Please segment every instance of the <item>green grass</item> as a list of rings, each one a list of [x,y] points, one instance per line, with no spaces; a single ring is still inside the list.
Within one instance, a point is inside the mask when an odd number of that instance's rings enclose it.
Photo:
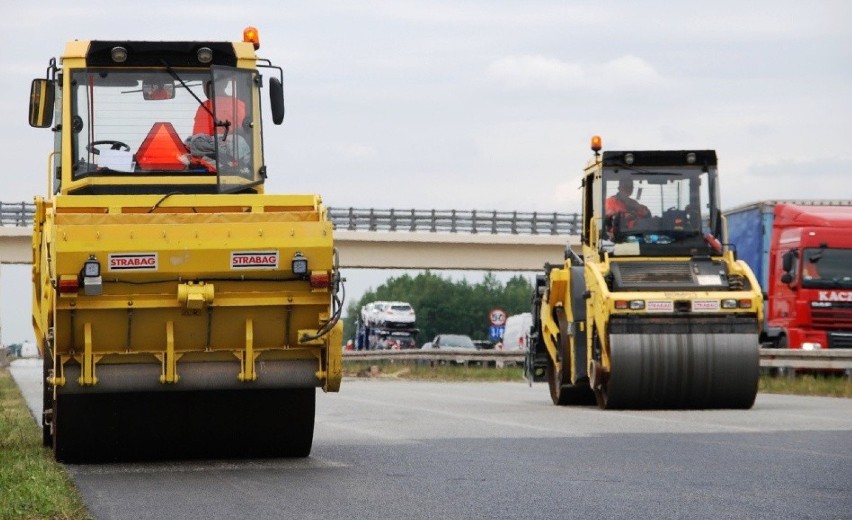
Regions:
[[[781,377],[761,376],[759,387],[759,392],[813,396],[822,396],[852,398],[852,380],[842,374],[828,373],[824,374],[798,374],[794,377]]]
[[[375,377],[387,379],[462,381],[480,382],[495,381],[523,381],[523,368],[518,366],[499,369],[475,366],[466,367],[454,365],[436,365],[383,361],[377,362],[355,361],[343,361],[344,375],[350,377]],[[852,398],[852,380],[841,374],[814,375],[810,374],[797,374],[796,377],[773,377],[762,374],[759,384],[759,392],[819,396],[826,396]]]
[[[87,519],[91,518],[86,510],[81,497],[63,467],[54,461],[50,450],[43,447],[40,427],[35,422],[7,368],[0,368],[0,498],[0,519],[25,519],[29,520],[44,519]]]
[[[361,361],[343,361],[344,376],[355,377],[376,377],[391,379],[447,381],[477,381],[481,382],[510,381],[523,382],[523,368],[516,366],[501,368],[474,366],[446,365],[437,365],[431,366],[427,363],[414,363],[386,361],[371,362]]]

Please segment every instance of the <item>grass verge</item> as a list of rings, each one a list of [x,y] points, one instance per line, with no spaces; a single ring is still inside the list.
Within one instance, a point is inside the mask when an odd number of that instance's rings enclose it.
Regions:
[[[0,498],[0,519],[25,519],[29,520],[44,519],[90,519],[81,497],[63,467],[54,461],[51,452],[42,446],[40,429],[33,419],[19,390],[7,368],[0,368]]]
[[[796,377],[773,377],[762,374],[759,385],[759,392],[789,394],[812,396],[822,396],[852,398],[852,379],[840,373],[796,374]]]
[[[472,382],[498,381],[523,382],[523,367],[515,366],[500,368],[473,366],[419,364],[412,362],[386,361],[376,362],[354,361],[343,361],[344,376],[353,377],[417,380],[470,381]],[[760,375],[759,392],[817,396],[824,396],[852,398],[852,380],[841,374],[798,374],[794,377],[774,377],[767,375]]]

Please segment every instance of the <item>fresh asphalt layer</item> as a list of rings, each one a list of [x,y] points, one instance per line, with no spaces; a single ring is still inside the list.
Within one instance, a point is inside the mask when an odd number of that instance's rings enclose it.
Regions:
[[[554,407],[545,385],[516,383],[455,383],[346,379],[339,394],[318,394],[313,452],[307,459],[229,460],[67,466],[93,516],[99,519],[192,518],[549,518],[848,518],[852,507],[852,399],[759,394],[752,410],[642,411],[603,411],[593,407]],[[40,412],[40,363],[25,360],[13,363],[13,373],[36,415]]]

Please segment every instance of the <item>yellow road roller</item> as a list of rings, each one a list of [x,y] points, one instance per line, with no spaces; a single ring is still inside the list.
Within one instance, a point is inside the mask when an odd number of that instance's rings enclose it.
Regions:
[[[47,156],[47,195],[36,198],[33,240],[33,326],[44,364],[44,440],[59,461],[77,463],[127,460],[309,456],[313,440],[316,388],[336,393],[341,383],[342,289],[331,223],[320,197],[314,194],[275,195],[263,192],[268,170],[264,157],[263,112],[269,112],[274,125],[283,122],[283,69],[256,55],[260,38],[255,28],[246,28],[241,41],[125,41],[75,40],[67,44],[59,62],[50,60],[45,77],[32,81],[29,125],[53,130],[54,148]]]
[[[595,404],[605,409],[678,408],[751,408],[756,396],[759,371],[759,335],[763,318],[762,292],[751,270],[726,243],[725,222],[720,210],[717,159],[715,150],[601,151],[601,139],[592,138],[593,156],[582,176],[583,230],[579,247],[566,249],[564,265],[546,265],[544,272],[536,277],[529,351],[524,370],[529,381],[547,382],[554,405]]]

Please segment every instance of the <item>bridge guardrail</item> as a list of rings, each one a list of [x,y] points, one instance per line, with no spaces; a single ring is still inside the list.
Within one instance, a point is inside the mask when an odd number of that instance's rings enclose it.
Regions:
[[[336,229],[356,231],[360,230],[369,231],[442,232],[456,233],[576,235],[580,234],[582,225],[581,216],[576,213],[463,210],[436,210],[351,208],[329,208],[329,215]]]
[[[580,215],[575,213],[465,210],[427,210],[409,209],[343,208],[329,207],[328,212],[335,229],[355,231],[426,232],[544,235],[579,235],[582,223]],[[32,227],[35,204],[23,202],[0,202],[0,226]]]
[[[524,352],[510,351],[496,351],[490,350],[467,352],[456,352],[421,350],[405,350],[344,351],[343,358],[348,361],[362,360],[367,361],[387,361],[392,360],[442,362],[493,362],[498,361],[522,363],[525,356]],[[811,351],[791,349],[760,348],[760,366],[764,368],[787,368],[852,370],[852,349],[826,349]]]
[[[4,202],[0,202],[0,226],[21,227],[32,227],[35,209],[35,205],[31,203],[21,202],[12,203]]]

